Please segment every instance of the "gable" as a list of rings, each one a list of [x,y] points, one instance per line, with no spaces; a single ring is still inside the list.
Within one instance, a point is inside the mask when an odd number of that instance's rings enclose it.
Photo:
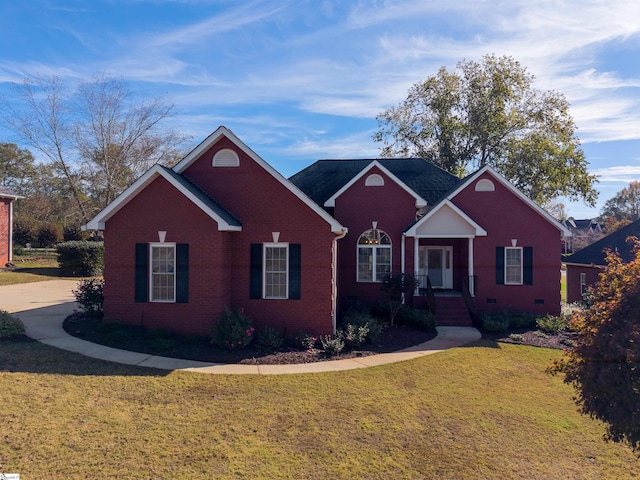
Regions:
[[[428,203],[377,161],[372,161],[368,166],[363,169],[341,188],[325,201],[323,206],[331,208],[335,206],[335,200],[348,190],[361,179],[365,177],[365,186],[374,188],[385,185],[385,177],[390,181],[394,183],[415,199],[415,208],[425,207]]]
[[[246,145],[226,127],[221,126],[176,165],[173,170],[177,173],[192,179],[205,190],[216,191],[216,199],[219,193],[212,187],[216,185],[221,189],[220,198],[227,197],[228,202],[233,195],[246,203],[246,195],[250,193],[255,194],[260,193],[262,186],[277,184],[279,191],[283,190],[294,197],[329,225],[333,233],[343,233],[346,229],[296,186],[284,177]],[[216,165],[214,159],[220,152],[232,150],[238,158],[233,161],[227,161]],[[244,190],[224,182],[224,178],[251,183],[251,185],[244,185]],[[257,169],[248,167],[247,162],[251,162]],[[254,178],[246,179],[245,174],[250,174]],[[262,174],[256,174],[258,168]]]
[[[468,192],[473,195],[473,204],[481,208],[491,208],[497,214],[495,197],[498,196],[501,190],[505,190],[514,196],[518,200],[523,203],[534,216],[539,218],[559,231],[563,237],[568,237],[572,236],[571,231],[557,220],[518,189],[490,166],[485,166],[473,174],[465,178],[452,192],[447,195],[446,199],[455,203],[455,198],[464,192]],[[520,220],[507,215],[503,220],[505,222],[520,221]],[[510,205],[500,205],[507,210]],[[485,180],[489,181],[494,185],[489,188],[489,184]]]
[[[104,230],[106,221],[112,217],[158,178],[163,178],[175,189],[188,199],[218,224],[218,231],[242,231],[241,223],[212,199],[187,180],[169,169],[156,164],[137,180],[111,203],[84,226],[84,230]]]
[[[571,255],[564,258],[563,262],[568,264],[583,265],[605,265],[605,250],[608,249],[618,253],[624,262],[630,262],[633,258],[632,249],[630,244],[625,240],[632,235],[640,238],[640,220],[638,220],[608,235],[579,251]]]
[[[477,236],[486,236],[487,232],[457,207],[449,201],[444,201],[430,211],[405,232],[407,236],[417,237],[440,238],[471,238]]]

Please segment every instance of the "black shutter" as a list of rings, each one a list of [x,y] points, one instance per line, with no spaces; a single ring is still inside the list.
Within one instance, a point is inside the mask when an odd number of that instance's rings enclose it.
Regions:
[[[504,257],[505,247],[496,247],[496,284],[503,285],[505,281],[504,276]]]
[[[263,244],[251,244],[250,257],[250,299],[258,299],[262,298],[262,274],[263,252]]]
[[[189,244],[176,244],[176,303],[188,303],[189,291]]]
[[[526,285],[533,285],[533,258],[532,247],[524,247],[523,250],[523,283]]]
[[[289,299],[301,299],[301,244],[289,244]]]
[[[149,247],[147,243],[136,243],[135,248],[135,302],[140,303],[148,302],[149,286],[149,270],[148,266],[149,260]]]

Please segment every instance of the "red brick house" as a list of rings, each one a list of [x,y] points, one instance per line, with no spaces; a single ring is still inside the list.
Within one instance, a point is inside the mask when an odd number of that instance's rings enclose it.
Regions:
[[[477,312],[506,309],[558,313],[560,308],[560,234],[567,235],[568,231],[488,166],[462,180],[421,159],[345,160],[319,161],[287,180],[283,177],[226,128],[220,127],[171,170],[155,165],[85,227],[105,231],[105,319],[198,334],[206,333],[224,307],[243,308],[259,327],[269,325],[292,334],[303,330],[317,335],[334,332],[338,308],[353,301],[370,302],[381,299],[380,280],[388,272],[416,273],[423,280],[429,277],[432,288],[455,297],[457,292],[469,290]],[[424,306],[419,296],[415,305]],[[444,299],[439,308],[446,310]]]
[[[12,242],[13,230],[13,202],[21,197],[11,191],[5,187],[0,186],[0,266],[3,266],[12,261],[12,254],[13,246]]]
[[[581,301],[586,293],[589,287],[595,285],[599,279],[599,275],[605,267],[606,250],[610,250],[617,253],[625,263],[633,260],[632,246],[625,240],[632,235],[640,238],[640,219],[620,229],[615,231],[594,243],[569,256],[565,257],[563,261],[567,268],[567,301],[571,303]]]

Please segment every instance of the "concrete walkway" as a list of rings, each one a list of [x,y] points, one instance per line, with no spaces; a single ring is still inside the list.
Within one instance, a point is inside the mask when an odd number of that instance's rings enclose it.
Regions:
[[[275,374],[312,373],[363,368],[408,360],[435,353],[451,348],[461,346],[480,339],[481,335],[477,329],[468,327],[438,327],[438,336],[430,341],[401,351],[350,359],[291,365],[257,365],[219,364],[177,359],[121,350],[96,344],[69,335],[62,329],[62,320],[77,308],[72,291],[77,285],[77,280],[53,280],[48,281],[0,287],[0,308],[9,311],[24,322],[27,335],[45,344],[90,357],[118,363],[169,370],[182,370],[213,374]]]

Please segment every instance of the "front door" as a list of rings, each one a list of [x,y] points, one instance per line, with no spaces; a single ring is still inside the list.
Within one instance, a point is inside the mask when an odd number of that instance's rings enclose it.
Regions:
[[[452,247],[448,246],[442,247],[428,247],[422,246],[419,250],[419,257],[420,275],[427,275],[433,288],[448,289],[453,289],[453,271],[452,264],[453,262]]]

